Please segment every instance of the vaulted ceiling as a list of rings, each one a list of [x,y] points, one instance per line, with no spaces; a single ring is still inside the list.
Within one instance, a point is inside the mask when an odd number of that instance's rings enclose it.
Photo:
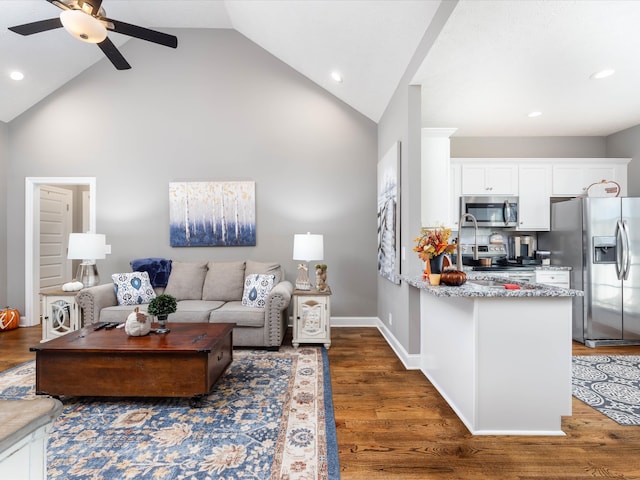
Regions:
[[[429,0],[268,0],[104,0],[102,5],[108,17],[169,33],[174,28],[233,28],[374,121],[378,121],[440,2]],[[0,120],[7,122],[98,61],[107,61],[98,47],[77,40],[61,29],[25,36],[6,30],[11,26],[59,16],[60,10],[45,0],[0,0]],[[142,42],[113,32],[108,36],[118,47],[125,42]],[[24,81],[16,82],[7,77],[12,70],[21,70],[25,75]],[[330,76],[335,69],[344,76],[342,84],[335,82]],[[127,71],[114,70],[113,75],[127,75]],[[148,48],[165,48],[149,43]]]
[[[640,123],[640,95],[636,94],[640,79],[640,62],[636,61],[640,45],[640,0],[460,0],[413,81],[423,87],[422,126],[458,128],[457,136],[607,135]],[[106,0],[102,3],[109,17],[170,33],[174,28],[233,28],[374,121],[378,122],[441,1],[435,0]],[[0,121],[8,122],[98,61],[107,61],[97,47],[78,41],[61,29],[24,37],[8,31],[6,27],[57,16],[60,10],[44,0],[0,0]],[[617,72],[607,79],[593,80],[589,75],[608,67]],[[113,33],[108,36],[118,46],[140,40]],[[26,76],[20,83],[8,78],[9,72],[20,69]],[[341,71],[344,80],[339,84],[330,77],[333,70]],[[526,116],[532,110],[543,113],[534,119]],[[113,71],[113,75],[127,75],[127,71]],[[149,43],[147,48],[164,48]]]

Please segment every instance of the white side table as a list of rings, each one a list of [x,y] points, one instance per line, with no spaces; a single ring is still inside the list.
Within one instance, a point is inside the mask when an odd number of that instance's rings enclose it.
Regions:
[[[301,343],[323,343],[326,349],[330,348],[331,343],[330,324],[330,301],[331,291],[327,286],[327,290],[322,292],[315,289],[307,290],[294,290],[293,295],[293,338],[292,343],[295,349]]]
[[[70,292],[59,290],[47,290],[39,292],[42,298],[42,342],[53,339],[80,328],[80,320],[79,307],[76,301],[76,292]]]

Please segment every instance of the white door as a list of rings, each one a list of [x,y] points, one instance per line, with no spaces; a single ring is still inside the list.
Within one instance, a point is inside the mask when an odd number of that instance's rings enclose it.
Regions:
[[[40,188],[40,275],[39,290],[55,287],[60,287],[72,278],[71,261],[67,259],[67,247],[69,234],[72,228],[73,195],[70,190],[43,184]]]

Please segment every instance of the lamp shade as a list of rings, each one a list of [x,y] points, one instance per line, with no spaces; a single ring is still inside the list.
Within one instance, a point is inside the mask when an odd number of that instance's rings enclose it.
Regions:
[[[93,260],[106,258],[106,239],[104,234],[80,233],[70,233],[69,238],[67,258],[72,259]]]
[[[294,234],[293,259],[309,262],[307,261],[316,260],[323,260],[323,235],[307,233],[307,234]]]
[[[70,9],[60,13],[60,21],[67,32],[79,40],[89,43],[99,43],[105,40],[107,36],[107,29],[99,20],[88,14],[80,10],[74,10]]]

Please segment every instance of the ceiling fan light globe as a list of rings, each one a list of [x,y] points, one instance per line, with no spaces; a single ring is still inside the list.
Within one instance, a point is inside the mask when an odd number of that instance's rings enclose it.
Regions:
[[[105,40],[107,36],[107,29],[99,20],[79,10],[66,10],[60,13],[60,19],[63,26],[68,33],[78,39],[88,43],[99,43]]]

